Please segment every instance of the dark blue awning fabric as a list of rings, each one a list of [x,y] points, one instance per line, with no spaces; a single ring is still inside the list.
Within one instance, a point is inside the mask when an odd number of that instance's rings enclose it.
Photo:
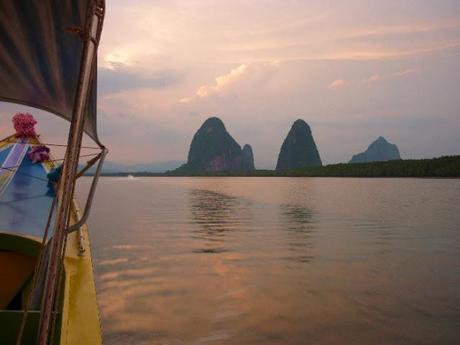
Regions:
[[[71,28],[85,28],[87,11],[95,0],[0,0],[0,101],[4,101],[22,104],[45,110],[71,121],[74,102],[79,78],[83,44],[79,34]],[[85,132],[100,145],[97,132],[96,99],[97,101],[95,66],[85,116]]]

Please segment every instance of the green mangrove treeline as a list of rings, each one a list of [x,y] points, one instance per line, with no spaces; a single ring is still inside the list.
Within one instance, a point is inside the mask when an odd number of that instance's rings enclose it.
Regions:
[[[345,164],[334,164],[321,167],[311,167],[292,170],[288,171],[286,176],[299,176],[352,177],[460,177],[460,156],[444,156],[440,158],[412,160],[396,160],[380,162]]]
[[[129,175],[140,176],[268,176],[279,177],[283,176],[292,177],[456,177],[460,177],[460,155],[456,156],[446,156],[430,159],[408,160],[397,160],[380,162],[345,164],[333,164],[324,166],[308,167],[284,171],[266,170],[257,170],[240,172],[232,171],[220,171],[186,172],[170,171],[163,174],[137,172],[139,173],[131,173],[105,174],[115,176],[125,176]]]

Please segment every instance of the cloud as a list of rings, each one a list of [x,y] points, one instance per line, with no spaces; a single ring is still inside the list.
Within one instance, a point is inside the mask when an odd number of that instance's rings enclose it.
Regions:
[[[245,64],[242,64],[237,67],[233,69],[228,73],[215,78],[215,85],[204,85],[198,88],[197,92],[193,96],[180,99],[180,103],[188,103],[198,98],[204,98],[214,94],[218,93],[223,90],[230,85],[236,83],[246,72],[249,66]]]
[[[216,115],[221,117],[239,142],[249,141],[253,146],[257,163],[272,167],[288,128],[296,118],[302,116],[313,125],[326,119],[338,129],[334,134],[324,126],[315,131],[324,161],[329,162],[347,159],[355,144],[333,145],[338,138],[361,136],[369,132],[358,123],[372,123],[375,119],[391,117],[410,120],[434,114],[445,114],[451,118],[447,130],[458,128],[460,101],[455,92],[460,88],[460,71],[457,64],[460,51],[460,0],[428,1],[369,1],[363,8],[363,0],[336,1],[333,6],[323,1],[214,1],[192,0],[182,1],[138,0],[135,5],[125,0],[111,0],[98,53],[100,93],[98,104],[101,138],[111,149],[111,160],[137,161],[182,159],[186,156],[191,137],[207,116]],[[401,137],[413,142],[414,147],[447,147],[447,139],[453,148],[444,152],[459,152],[457,136],[451,134],[448,140],[441,128],[435,129],[425,125],[426,133],[433,133],[433,143],[415,131]],[[0,112],[0,133],[11,132],[10,113],[17,111],[15,106],[8,112]],[[40,130],[50,141],[65,130],[53,130],[40,120]],[[281,61],[279,68],[274,68],[265,62],[274,60]],[[345,117],[348,128],[338,122]],[[414,120],[414,126],[419,126],[420,121]],[[396,123],[387,128],[398,128]],[[324,103],[332,95],[337,96]]]
[[[418,73],[417,70],[413,69],[406,69],[392,74],[393,77],[401,77]]]
[[[344,87],[345,87],[346,83],[345,81],[341,79],[336,79],[338,80],[335,80],[328,85],[328,88],[332,90],[340,89]]]
[[[380,82],[386,80],[400,78],[404,77],[418,73],[417,69],[406,69],[400,71],[389,74],[377,74],[377,73],[369,75],[368,77],[361,80],[361,83],[368,84]],[[341,79],[337,79],[328,85],[328,89],[334,90],[342,88],[350,84]]]
[[[130,60],[131,56],[122,50],[118,51],[116,51],[109,53],[101,59],[101,65],[105,68],[113,70],[124,66],[128,65]]]
[[[372,75],[367,78],[361,81],[364,83],[371,83],[376,82],[381,80],[383,78],[378,74],[374,74]]]
[[[104,24],[104,31],[99,54],[101,63],[108,68],[116,67],[119,63],[148,65],[160,68],[184,68],[195,69],[202,65],[233,64],[269,61],[276,59],[280,61],[380,61],[405,59],[438,51],[451,50],[459,47],[460,22],[458,17],[459,1],[450,0],[436,6],[428,2],[421,2],[416,5],[411,2],[393,2],[375,1],[363,8],[361,0],[335,3],[332,7],[319,1],[269,1],[262,4],[258,1],[215,2],[195,0],[183,2],[174,2],[139,0],[134,7],[127,1],[114,0]],[[254,21],[252,13],[259,13],[258,20]]]
[[[291,59],[294,60],[304,60],[306,61],[311,60],[334,61],[375,61],[396,60],[405,59],[416,56],[426,54],[437,52],[444,50],[455,49],[460,47],[460,40],[456,40],[445,43],[437,43],[430,45],[424,45],[423,47],[409,48],[388,48],[384,49],[370,48],[363,50],[364,49],[337,50],[336,52],[324,54],[319,54],[316,56],[304,56],[297,59]]]
[[[379,82],[385,80],[391,79],[400,78],[418,73],[418,71],[414,69],[407,69],[386,75],[374,74],[362,80],[362,83],[366,84],[371,83]]]
[[[180,79],[179,74],[175,70],[169,69],[154,71],[137,71],[120,63],[119,65],[108,68],[100,67],[98,70],[98,82],[99,92],[103,95],[122,91],[145,88],[161,89],[176,85]]]
[[[204,85],[199,87],[193,96],[181,98],[179,103],[189,103],[195,100],[209,97],[223,92],[244,79],[248,79],[251,74],[261,73],[262,75],[273,69],[278,67],[279,63],[276,61],[259,64],[241,64],[227,73],[216,77],[214,85]]]

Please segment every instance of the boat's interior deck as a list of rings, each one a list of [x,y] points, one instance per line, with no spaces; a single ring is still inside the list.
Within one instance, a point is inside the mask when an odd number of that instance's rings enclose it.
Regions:
[[[30,139],[25,143],[18,142],[15,137],[10,137],[0,143],[0,232],[19,234],[41,238],[46,225],[53,198],[53,190],[49,188],[47,175],[52,166],[51,162],[33,164],[26,154],[21,155],[23,150],[25,154],[30,150],[33,145],[38,145],[38,141]]]
[[[1,341],[2,344],[16,344],[16,339],[31,290],[33,273],[40,248],[40,242],[35,239],[13,234],[0,233],[0,280],[2,283],[0,286],[0,324],[2,329],[7,329],[11,332],[3,333]],[[38,284],[33,294],[22,339],[22,344],[35,343],[40,313],[40,294],[41,284]]]
[[[0,289],[0,310],[19,310],[24,308],[24,298],[26,293],[29,289],[29,285],[37,259],[40,243],[33,239],[25,237],[0,233],[0,279],[2,282]]]
[[[1,345],[16,344],[16,339],[23,317],[28,295],[32,297],[21,344],[32,344],[36,342],[37,331],[40,318],[40,306],[44,278],[42,273],[38,274],[36,288],[31,293],[32,279],[49,213],[54,199],[54,191],[48,183],[48,173],[54,166],[51,160],[39,163],[33,163],[27,154],[34,145],[42,145],[36,137],[22,140],[12,136],[0,142],[0,341]],[[66,345],[89,344],[101,344],[101,339],[88,233],[86,224],[77,231],[70,233],[67,237],[62,284],[59,295],[60,305],[56,321],[60,325],[55,328],[53,343]],[[76,201],[71,208],[70,224],[74,224],[80,217]],[[53,236],[54,220],[50,221],[48,238]],[[42,254],[47,255],[46,248]]]
[[[36,138],[30,138],[22,140],[12,136],[0,141],[0,283],[0,327],[11,331],[2,335],[1,344],[16,344],[16,335],[22,320],[28,297],[31,291],[32,279],[40,248],[41,242],[48,219],[54,195],[53,189],[49,187],[47,175],[53,166],[51,162],[38,163],[34,164],[27,155],[33,146],[40,144]],[[40,294],[41,284],[39,283],[33,293],[22,343],[35,343],[40,311]],[[54,225],[50,224],[50,236]]]

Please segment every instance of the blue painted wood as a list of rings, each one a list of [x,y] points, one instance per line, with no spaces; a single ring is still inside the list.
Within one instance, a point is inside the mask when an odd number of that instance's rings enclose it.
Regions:
[[[54,194],[48,186],[47,173],[43,165],[39,163],[35,164],[27,157],[25,157],[13,178],[4,191],[0,194],[0,232],[6,232],[23,235],[30,235],[42,238]],[[11,148],[0,151],[0,165],[2,164]]]

